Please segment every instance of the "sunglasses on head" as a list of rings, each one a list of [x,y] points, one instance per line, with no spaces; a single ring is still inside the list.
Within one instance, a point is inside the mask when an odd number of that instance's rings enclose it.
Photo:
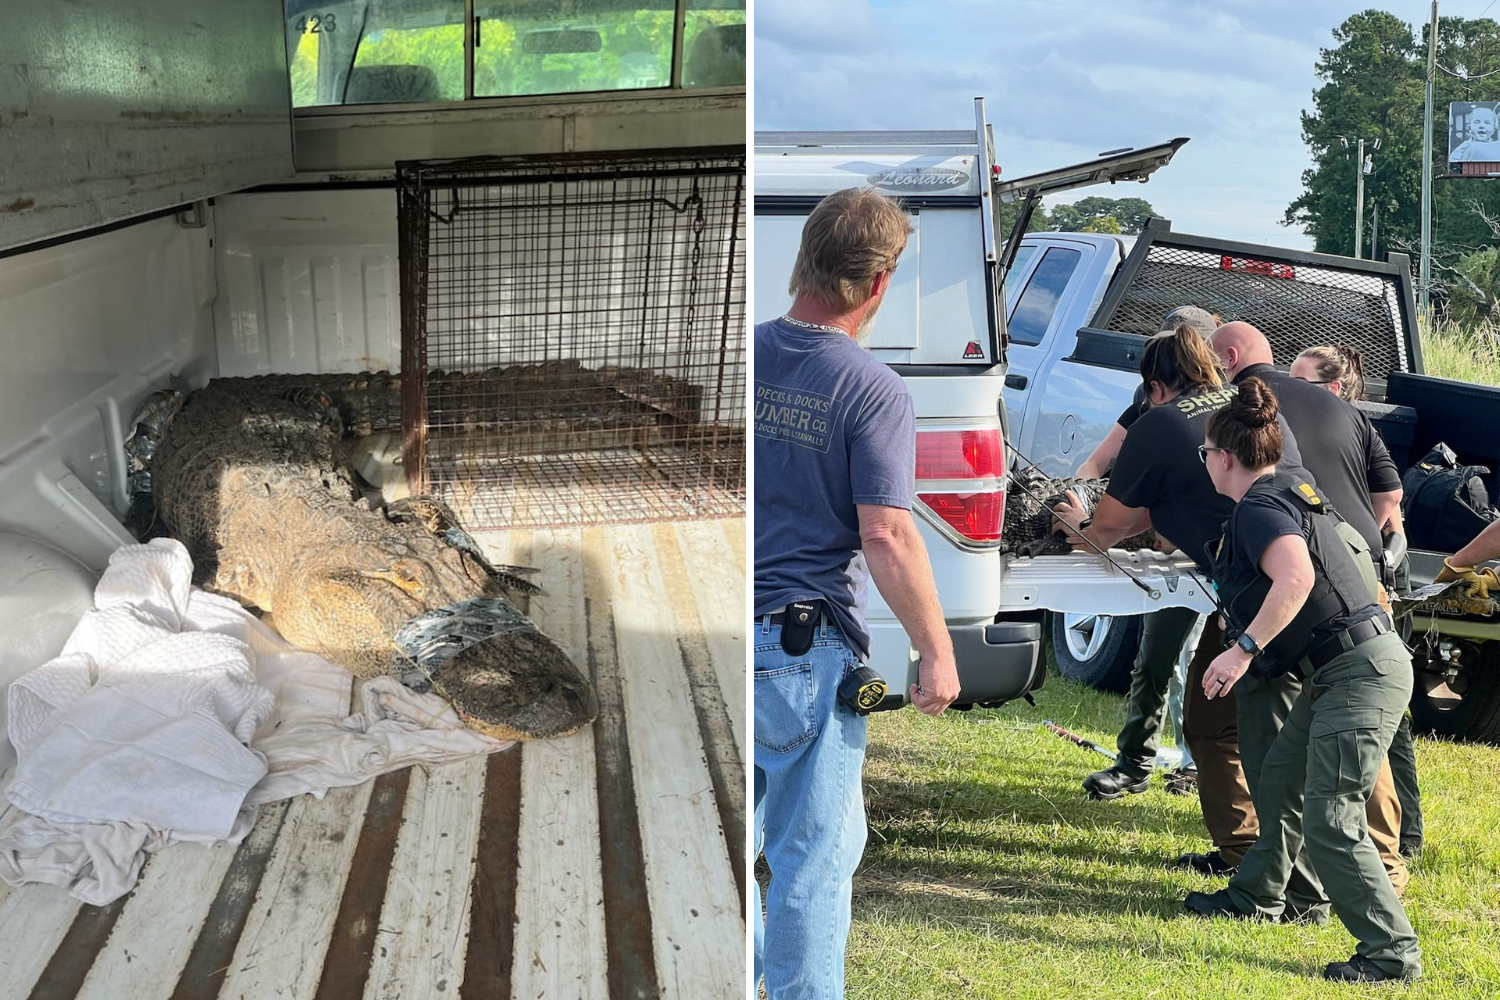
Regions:
[[[1202,464],[1206,465],[1207,457],[1207,453],[1211,451],[1228,451],[1225,448],[1213,446],[1202,445],[1197,448],[1198,455]]]

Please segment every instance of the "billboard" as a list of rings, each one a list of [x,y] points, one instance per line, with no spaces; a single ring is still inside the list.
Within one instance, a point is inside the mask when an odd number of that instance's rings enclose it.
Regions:
[[[1465,102],[1450,102],[1449,111],[1449,163],[1461,165],[1464,173],[1487,173],[1500,170],[1500,102]],[[1482,163],[1485,169],[1476,168]]]

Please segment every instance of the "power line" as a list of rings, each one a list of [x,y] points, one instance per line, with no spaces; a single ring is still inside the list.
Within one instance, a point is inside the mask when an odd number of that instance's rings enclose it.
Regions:
[[[1441,65],[1435,67],[1442,72],[1454,78],[1467,82],[1481,80],[1490,76],[1500,73],[1500,69],[1494,70],[1474,76],[1462,75]]]

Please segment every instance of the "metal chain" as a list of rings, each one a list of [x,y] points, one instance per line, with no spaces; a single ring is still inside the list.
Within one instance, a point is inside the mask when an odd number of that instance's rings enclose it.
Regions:
[[[695,204],[696,210],[692,225],[694,241],[691,257],[691,264],[687,307],[685,348],[687,356],[684,360],[687,364],[692,355],[692,339],[694,328],[694,316],[701,265],[703,240],[706,227],[706,219],[704,209],[704,200],[700,192],[698,179],[694,178],[691,192],[684,204],[684,208]]]

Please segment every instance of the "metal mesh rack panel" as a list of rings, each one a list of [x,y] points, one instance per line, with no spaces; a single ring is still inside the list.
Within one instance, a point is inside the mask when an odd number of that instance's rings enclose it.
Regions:
[[[1094,323],[1121,332],[1154,335],[1165,313],[1180,305],[1197,305],[1230,320],[1244,320],[1258,327],[1270,340],[1277,365],[1289,365],[1302,350],[1314,345],[1340,343],[1359,349],[1366,371],[1381,377],[1392,371],[1406,369],[1406,348],[1397,321],[1401,314],[1397,279],[1389,274],[1352,271],[1310,264],[1303,258],[1279,257],[1274,250],[1253,257],[1233,256],[1173,244],[1171,236],[1162,236],[1153,242],[1112,315]]]
[[[478,158],[398,163],[402,301],[402,455],[411,489],[442,495],[476,528],[630,522],[741,514],[745,507],[746,271],[743,148],[596,156]]]

